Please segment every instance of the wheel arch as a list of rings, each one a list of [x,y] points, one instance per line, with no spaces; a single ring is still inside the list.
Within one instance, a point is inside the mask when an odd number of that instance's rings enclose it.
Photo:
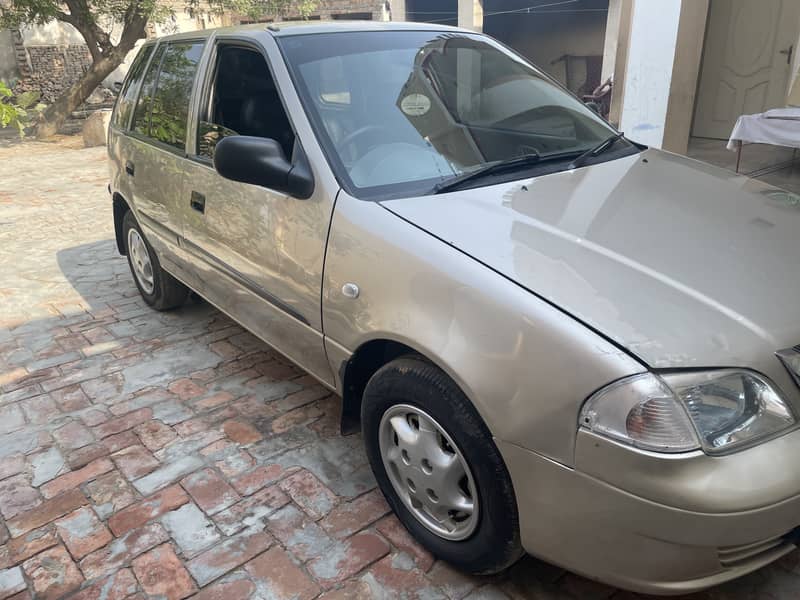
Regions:
[[[124,239],[123,224],[123,220],[126,213],[131,210],[129,205],[123,196],[119,192],[115,192],[112,197],[115,238],[118,251],[122,256],[126,255],[126,244]]]

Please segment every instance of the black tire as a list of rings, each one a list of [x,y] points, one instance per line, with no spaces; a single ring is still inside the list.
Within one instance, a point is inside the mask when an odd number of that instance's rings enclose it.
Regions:
[[[361,408],[362,426],[366,450],[371,466],[382,492],[398,517],[414,538],[434,555],[465,571],[477,574],[492,574],[509,567],[523,555],[519,533],[518,512],[512,483],[507,469],[487,427],[471,403],[453,381],[440,369],[418,356],[407,356],[392,361],[377,371],[367,383]],[[478,522],[475,530],[465,540],[453,541],[441,537],[422,524],[406,506],[395,490],[388,476],[381,456],[379,434],[381,419],[386,411],[397,404],[405,404],[419,407],[438,422],[457,445],[470,468],[478,494]]]
[[[125,241],[126,253],[132,277],[141,295],[147,304],[156,310],[163,311],[179,307],[186,301],[190,290],[184,285],[161,268],[157,255],[145,237],[132,212],[128,210],[123,219],[123,237]],[[150,294],[143,288],[135,273],[128,242],[130,229],[135,229],[145,244],[151,262],[153,274],[153,289]]]

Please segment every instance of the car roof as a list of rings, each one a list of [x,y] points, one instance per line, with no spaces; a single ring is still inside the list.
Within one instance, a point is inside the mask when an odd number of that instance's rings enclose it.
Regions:
[[[391,22],[360,20],[354,21],[286,21],[271,23],[259,23],[185,32],[160,37],[155,41],[167,41],[204,38],[214,34],[242,34],[256,36],[265,32],[277,37],[368,31],[436,31],[454,33],[475,33],[469,30],[445,25],[411,22]]]

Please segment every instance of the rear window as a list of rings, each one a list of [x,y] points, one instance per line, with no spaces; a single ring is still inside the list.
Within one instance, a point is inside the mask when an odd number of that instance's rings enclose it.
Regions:
[[[181,149],[185,148],[189,106],[198,64],[203,50],[203,42],[187,42],[168,45],[163,59],[150,114],[150,137],[168,145]]]
[[[204,43],[200,41],[189,41],[165,44],[159,47],[143,80],[134,116],[133,131],[178,149],[185,147],[189,106],[198,64],[202,54]]]

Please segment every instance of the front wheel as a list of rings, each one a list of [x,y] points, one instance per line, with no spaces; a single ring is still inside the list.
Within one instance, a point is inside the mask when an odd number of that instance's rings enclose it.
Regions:
[[[145,238],[132,212],[128,210],[123,219],[123,231],[126,244],[126,252],[128,261],[134,280],[139,291],[146,303],[156,310],[167,310],[182,305],[185,301],[189,293],[188,288],[162,269],[155,252]]]
[[[362,405],[362,424],[367,454],[380,488],[402,523],[419,542],[435,555],[466,571],[478,574],[495,573],[513,564],[523,553],[520,542],[516,501],[509,474],[488,429],[468,399],[445,373],[420,357],[410,356],[392,361],[377,371],[367,384]]]

